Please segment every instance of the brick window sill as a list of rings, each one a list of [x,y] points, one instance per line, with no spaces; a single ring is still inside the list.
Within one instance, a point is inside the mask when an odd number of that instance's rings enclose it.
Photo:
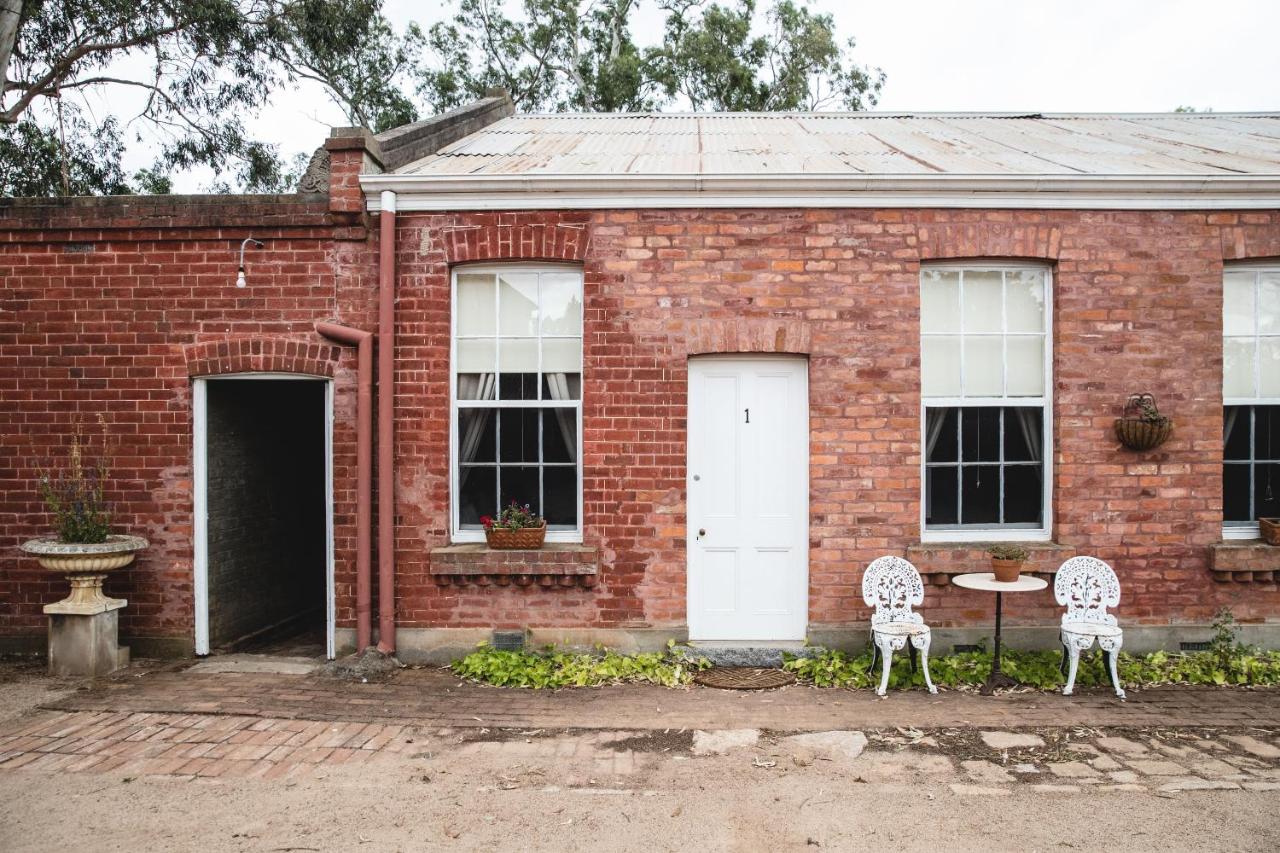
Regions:
[[[926,585],[944,586],[951,584],[951,577],[958,574],[991,572],[990,558],[986,550],[994,544],[1012,544],[1008,543],[967,543],[916,543],[908,546],[905,555],[918,569]],[[1073,546],[1049,542],[1034,543],[1017,543],[1028,550],[1029,555],[1022,573],[1051,581],[1061,563],[1078,553]]]
[[[440,547],[430,550],[430,574],[438,586],[529,587],[536,585],[543,588],[564,587],[590,588],[595,586],[599,568],[599,549],[593,546],[564,543],[549,543],[537,550],[491,550],[483,543],[466,543]]]
[[[1261,540],[1231,540],[1209,546],[1209,563],[1213,578],[1216,582],[1259,583],[1274,583],[1280,579],[1280,547],[1269,545]]]

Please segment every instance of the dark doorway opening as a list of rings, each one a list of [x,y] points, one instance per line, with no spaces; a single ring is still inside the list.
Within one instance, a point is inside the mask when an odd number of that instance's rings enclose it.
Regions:
[[[325,646],[327,530],[325,436],[325,382],[309,380],[226,379],[208,382],[206,434],[209,640],[216,651],[260,651],[323,655]]]

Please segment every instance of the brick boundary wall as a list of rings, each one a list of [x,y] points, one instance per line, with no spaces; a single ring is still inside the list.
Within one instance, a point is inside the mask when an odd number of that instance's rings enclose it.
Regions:
[[[376,320],[376,238],[370,235],[365,216],[331,211],[326,196],[289,196],[180,196],[0,200],[0,383],[6,405],[0,408],[0,648],[26,648],[46,633],[42,605],[65,596],[65,582],[18,554],[19,542],[48,531],[47,516],[33,488],[38,468],[62,456],[75,420],[92,432],[101,414],[114,444],[110,492],[119,528],[146,536],[152,545],[133,565],[110,576],[107,591],[130,601],[121,618],[121,636],[137,655],[190,653],[193,642],[191,428],[191,376],[267,370],[332,377],[335,384],[334,475],[337,624],[354,626],[355,353],[322,339],[313,331],[316,320],[332,320],[371,329]],[[234,287],[241,240],[249,235],[266,243],[247,254],[248,288]]]

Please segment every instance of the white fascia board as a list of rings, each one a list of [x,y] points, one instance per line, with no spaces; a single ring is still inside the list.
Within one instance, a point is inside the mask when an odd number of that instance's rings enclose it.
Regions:
[[[519,209],[730,208],[771,207],[850,208],[925,208],[1130,209],[1280,209],[1280,176],[1107,176],[871,175],[829,174],[692,176],[688,175],[458,175],[361,175],[370,212],[380,211],[380,193],[394,191],[400,211],[441,211]]]

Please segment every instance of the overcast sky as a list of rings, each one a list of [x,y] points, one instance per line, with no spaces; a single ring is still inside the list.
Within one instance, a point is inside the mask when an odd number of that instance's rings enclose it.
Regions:
[[[888,77],[877,111],[1060,111],[1101,112],[1170,111],[1181,104],[1223,111],[1280,110],[1280,0],[881,0],[817,0],[811,5],[834,15],[840,36],[857,38],[856,61],[884,69]],[[251,128],[289,153],[315,149],[332,124],[346,124],[342,116],[317,87],[280,94]],[[400,28],[414,18],[425,28],[442,17],[441,3],[386,0],[386,14]],[[632,36],[642,45],[661,40],[654,0],[641,0],[642,9]],[[202,181],[196,175],[179,181],[178,190],[195,190]],[[151,158],[139,151],[131,167],[145,166]]]

